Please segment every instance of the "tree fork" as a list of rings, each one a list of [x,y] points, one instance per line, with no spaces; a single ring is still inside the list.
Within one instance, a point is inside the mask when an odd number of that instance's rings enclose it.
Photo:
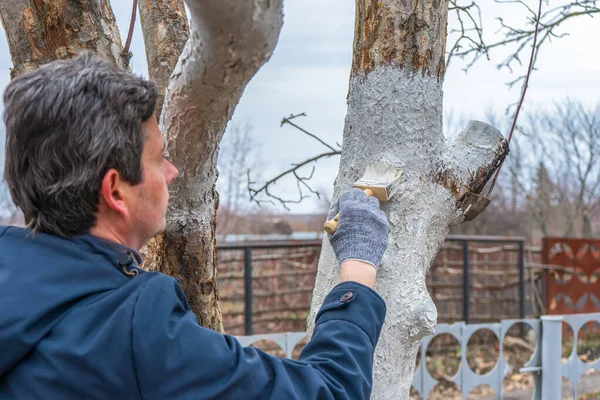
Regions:
[[[170,76],[189,37],[189,28],[183,0],[139,0],[138,5],[146,52],[146,57],[148,66],[149,78],[155,82],[159,91],[159,98],[157,99],[156,116],[160,119],[164,97]]]
[[[390,219],[390,235],[387,249],[379,270],[376,289],[386,301],[388,307],[386,320],[375,355],[373,399],[399,399],[399,394],[408,399],[417,351],[422,338],[433,332],[437,318],[437,311],[425,285],[425,276],[451,226],[476,217],[490,201],[478,195],[508,151],[506,140],[495,128],[480,122],[473,122],[449,145],[443,137],[443,84],[448,2],[439,0],[356,0],[356,17],[353,60],[348,97],[348,111],[345,123],[340,169],[334,186],[334,199],[361,177],[367,165],[376,161],[384,161],[404,170],[399,192],[381,207]],[[314,317],[326,294],[337,283],[339,268],[327,237],[323,243],[309,320],[309,334],[314,324]]]
[[[111,8],[107,0],[101,0],[90,2],[83,2],[75,0],[12,0],[0,2],[0,15],[6,34],[12,61],[11,78],[35,69],[41,65],[57,59],[69,58],[85,50],[89,50],[99,53],[106,59],[123,68],[128,69],[127,60],[123,57],[121,40],[118,28]]]

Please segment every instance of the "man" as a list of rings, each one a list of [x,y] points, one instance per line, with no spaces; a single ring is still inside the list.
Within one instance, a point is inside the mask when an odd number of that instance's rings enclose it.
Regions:
[[[4,93],[5,119],[7,133],[5,175],[13,201],[23,211],[27,228],[0,227],[0,399],[365,399],[371,392],[373,355],[385,314],[384,302],[373,290],[377,268],[386,247],[389,226],[376,201],[356,189],[343,194],[331,213],[340,212],[339,228],[330,240],[340,264],[340,284],[329,293],[316,319],[315,332],[297,360],[278,359],[257,349],[241,347],[234,338],[199,326],[177,281],[169,276],[139,270],[140,257],[137,252],[151,237],[164,230],[168,196],[167,185],[178,176],[177,168],[165,158],[165,145],[153,113],[157,94],[154,84],[114,68],[92,55],[85,53],[71,60],[53,62],[13,80]]]

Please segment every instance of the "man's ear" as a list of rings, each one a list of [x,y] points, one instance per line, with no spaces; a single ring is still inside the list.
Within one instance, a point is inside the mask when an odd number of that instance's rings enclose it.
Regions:
[[[125,218],[128,213],[128,208],[125,201],[125,183],[120,176],[119,172],[114,169],[110,169],[105,175],[102,181],[100,192],[100,201],[104,203],[110,209],[118,213]]]

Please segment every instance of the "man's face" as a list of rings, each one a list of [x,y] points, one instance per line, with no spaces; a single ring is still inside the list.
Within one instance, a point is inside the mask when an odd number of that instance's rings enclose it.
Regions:
[[[164,231],[166,227],[166,213],[169,196],[167,187],[179,174],[177,168],[165,158],[165,145],[155,117],[154,116],[142,124],[142,130],[146,139],[141,159],[142,169],[142,182],[132,188],[134,196],[130,205],[131,217],[131,222],[137,235],[143,243],[159,233]]]

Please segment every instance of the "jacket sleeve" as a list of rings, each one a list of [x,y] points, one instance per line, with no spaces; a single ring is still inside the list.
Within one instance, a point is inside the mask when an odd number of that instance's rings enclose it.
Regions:
[[[313,336],[302,352],[299,360],[280,359],[253,347],[242,347],[235,338],[199,326],[178,283],[171,277],[156,275],[141,288],[133,311],[132,348],[139,390],[143,399],[368,399],[371,391],[374,349],[385,317],[385,303],[372,289],[355,282],[345,282],[335,287],[326,298],[318,314]]]

